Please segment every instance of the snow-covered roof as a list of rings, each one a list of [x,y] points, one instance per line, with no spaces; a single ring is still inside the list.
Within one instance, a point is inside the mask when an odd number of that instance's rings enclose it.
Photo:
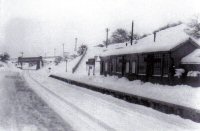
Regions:
[[[183,24],[163,30],[156,33],[156,40],[154,43],[154,35],[152,34],[148,36],[137,41],[134,41],[132,47],[129,42],[127,47],[126,44],[126,43],[115,44],[110,46],[109,47],[104,49],[104,54],[103,52],[102,56],[116,55],[125,54],[138,53],[149,52],[168,51],[172,49],[182,43],[188,40],[189,40],[190,37],[186,34],[184,30],[187,27]]]
[[[181,62],[183,63],[181,64],[200,64],[200,49],[198,49],[194,50],[194,51],[183,58],[182,58]]]

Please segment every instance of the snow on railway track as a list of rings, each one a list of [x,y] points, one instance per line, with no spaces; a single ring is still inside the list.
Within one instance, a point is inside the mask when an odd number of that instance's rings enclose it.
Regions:
[[[5,72],[0,71],[0,84],[1,82],[0,91],[0,131],[54,131],[72,131],[71,127],[58,115],[50,108],[47,105],[36,93],[32,91],[26,83],[26,82],[20,74],[21,73],[10,71],[3,71]]]
[[[164,130],[162,131],[171,130],[169,131],[178,130],[182,130],[180,131],[189,130],[200,130],[200,124],[193,122],[189,120],[186,120],[174,115],[169,115],[141,106],[133,104],[128,103],[110,96],[105,95],[75,86],[50,78],[42,78],[35,72],[31,72],[31,74],[27,73],[25,74],[29,77],[26,77],[29,82],[34,90],[59,114],[76,130],[82,131],[89,130],[122,130],[131,131],[138,130],[142,131],[147,130],[149,131],[154,130]]]
[[[42,95],[43,95],[47,93],[49,94],[46,96],[50,96],[45,100],[53,107],[53,108],[58,111],[61,116],[62,117],[64,113],[67,113],[66,117],[64,117],[65,120],[69,122],[69,119],[66,120],[66,118],[71,117],[70,121],[75,121],[71,124],[76,125],[75,130],[80,130],[82,129],[84,130],[99,131],[97,130],[101,131],[105,130],[106,131],[114,131],[114,129],[113,129],[107,125],[103,122],[93,117],[89,114],[88,113],[83,111],[84,110],[79,109],[79,107],[70,102],[58,95],[54,92],[48,89],[49,88],[45,86],[40,83],[35,79],[28,73],[29,77],[33,81],[38,85],[40,86],[39,90],[38,91],[35,87],[34,89],[36,89],[35,91],[41,95],[42,96],[41,97],[45,99]],[[56,105],[56,106],[51,104],[55,104],[54,102],[61,104],[60,106]],[[82,124],[78,126],[76,123],[78,122],[79,123],[78,121],[81,121]],[[48,101],[47,99],[50,98],[53,99],[54,100],[50,102],[50,99]],[[76,118],[76,114],[80,114],[78,116],[78,118]],[[62,107],[64,107],[64,109],[61,109]],[[56,109],[54,108],[60,108],[60,109]],[[40,93],[44,92],[43,93],[43,94]],[[63,110],[65,111],[63,112],[62,110]],[[72,120],[73,119],[75,120]]]

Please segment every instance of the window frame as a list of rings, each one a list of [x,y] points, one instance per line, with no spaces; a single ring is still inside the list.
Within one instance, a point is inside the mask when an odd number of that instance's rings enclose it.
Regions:
[[[136,61],[134,60],[134,61],[132,61],[132,63],[131,63],[131,72],[132,74],[136,74]],[[134,68],[133,68],[133,63],[134,63]],[[133,69],[135,69],[133,70]],[[133,72],[134,71],[134,72]]]

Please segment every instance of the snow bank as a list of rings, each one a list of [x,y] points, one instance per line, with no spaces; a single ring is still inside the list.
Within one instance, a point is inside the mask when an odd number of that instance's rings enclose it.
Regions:
[[[173,75],[177,77],[180,78],[185,71],[184,69],[175,69],[175,75]]]
[[[5,62],[0,62],[0,71],[10,71],[17,72],[21,72],[21,69],[20,69],[16,67],[14,66],[16,65],[12,65],[14,64],[10,62],[4,63]]]
[[[196,77],[200,76],[200,71],[189,71],[187,74],[188,77]]]

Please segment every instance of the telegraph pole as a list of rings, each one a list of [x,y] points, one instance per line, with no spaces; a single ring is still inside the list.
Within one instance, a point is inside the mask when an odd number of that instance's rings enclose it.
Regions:
[[[134,25],[134,21],[132,21],[132,25],[131,32],[131,46],[133,42],[133,35]]]
[[[23,64],[24,63],[20,62],[21,66],[21,69],[23,69]],[[24,52],[20,52],[22,56],[21,57],[22,59]]]
[[[110,29],[106,28],[106,49],[108,45],[108,34],[109,30]]]
[[[75,46],[74,51],[78,50],[77,49],[77,42],[78,38],[75,38]]]

